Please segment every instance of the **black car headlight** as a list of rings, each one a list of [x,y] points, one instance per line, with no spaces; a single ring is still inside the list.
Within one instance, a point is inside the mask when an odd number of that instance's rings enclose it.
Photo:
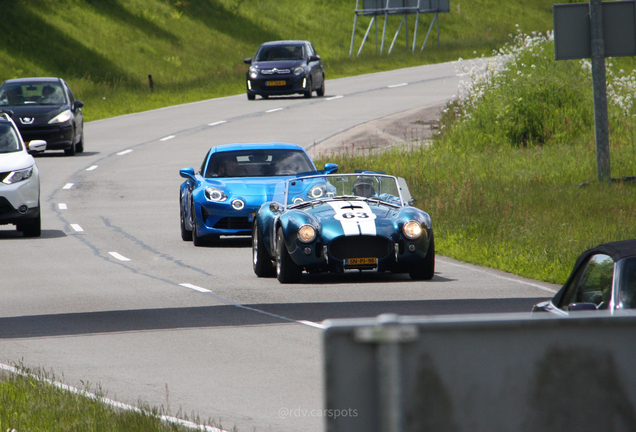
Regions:
[[[33,166],[25,169],[13,171],[9,173],[2,181],[3,183],[8,184],[12,184],[29,179],[32,175],[33,171]]]
[[[205,190],[205,196],[208,201],[219,202],[221,202],[227,200],[227,195],[220,189],[213,187],[206,187]]]
[[[59,114],[48,122],[50,124],[64,123],[69,121],[71,119],[72,115],[70,110],[66,110]]]
[[[316,232],[315,228],[310,225],[304,225],[299,228],[298,233],[298,238],[301,242],[308,243],[312,242],[316,237]]]
[[[412,220],[406,223],[405,223],[402,229],[404,235],[407,239],[414,240],[418,238],[422,235],[423,231],[422,226],[417,222]]]
[[[257,68],[255,67],[250,67],[249,70],[249,77],[252,79],[256,79],[259,73]]]
[[[300,66],[294,69],[293,73],[298,76],[304,74],[305,70],[304,67]]]

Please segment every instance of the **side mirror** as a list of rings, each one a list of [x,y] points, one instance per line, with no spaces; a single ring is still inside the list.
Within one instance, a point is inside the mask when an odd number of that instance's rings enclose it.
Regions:
[[[339,168],[337,164],[331,163],[325,163],[325,166],[323,172],[325,174],[332,174],[337,172],[338,168]]]
[[[29,152],[41,152],[45,151],[47,146],[47,142],[43,140],[32,140],[27,144],[27,148]]]
[[[180,176],[187,179],[195,181],[195,175],[194,168],[190,167],[186,168],[184,168],[179,171]]]
[[[572,303],[568,305],[568,310],[572,312],[581,311],[594,311],[598,310],[596,304],[587,302],[583,302],[579,303]]]
[[[244,63],[250,65],[252,64],[252,58],[246,58],[248,59],[244,59]]]
[[[321,60],[320,56],[316,55],[311,55],[309,58],[309,62],[321,61],[319,60]]]
[[[75,110],[84,106],[84,103],[82,101],[76,100],[73,105],[73,110]]]
[[[280,211],[281,207],[278,202],[272,202],[269,207],[270,211],[274,213],[276,213]]]

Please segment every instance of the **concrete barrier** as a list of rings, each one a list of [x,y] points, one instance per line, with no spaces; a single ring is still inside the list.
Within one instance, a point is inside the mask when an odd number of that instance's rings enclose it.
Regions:
[[[325,321],[324,342],[325,364],[325,408],[326,430],[330,432],[372,431],[393,432],[451,431],[456,432],[534,431],[636,431],[636,313],[613,315],[580,312],[568,318],[558,318],[546,313],[427,317],[402,317],[387,315],[366,319],[342,319]]]

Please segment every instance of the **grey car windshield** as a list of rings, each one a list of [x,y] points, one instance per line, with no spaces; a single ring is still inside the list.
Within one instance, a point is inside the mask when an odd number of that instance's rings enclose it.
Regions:
[[[304,60],[304,46],[298,44],[290,45],[267,45],[261,46],[255,56],[255,62],[291,60]]]
[[[36,83],[6,84],[0,88],[0,106],[38,105],[59,105],[67,103],[61,84],[57,82],[38,82]]]
[[[7,153],[16,152],[21,150],[21,146],[20,141],[13,127],[9,124],[0,124],[0,153]]]

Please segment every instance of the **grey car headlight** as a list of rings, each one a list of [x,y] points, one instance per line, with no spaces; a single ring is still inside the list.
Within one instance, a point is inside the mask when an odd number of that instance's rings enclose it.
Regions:
[[[227,200],[227,195],[221,190],[217,188],[213,187],[206,187],[205,190],[205,196],[208,201],[219,202],[221,202]]]
[[[249,76],[252,80],[253,79],[257,78],[258,74],[259,73],[257,68],[255,67],[250,67],[249,70]]]
[[[66,110],[59,114],[48,122],[50,124],[64,123],[69,121],[71,119],[72,115],[70,110]]]
[[[422,226],[417,222],[412,220],[404,224],[402,231],[407,239],[413,240],[418,238],[422,235],[423,231]]]
[[[304,74],[305,70],[302,66],[299,66],[294,69],[293,73],[298,76],[299,75]]]
[[[316,238],[316,232],[315,228],[310,225],[304,225],[299,228],[298,232],[298,236],[299,240],[305,243],[308,243],[312,241]]]
[[[13,171],[8,174],[2,181],[3,183],[8,184],[12,184],[29,179],[33,173],[33,166],[25,169]]]

